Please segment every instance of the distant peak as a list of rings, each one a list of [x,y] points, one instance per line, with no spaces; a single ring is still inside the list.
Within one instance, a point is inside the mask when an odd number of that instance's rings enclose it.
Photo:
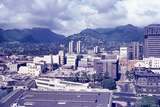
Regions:
[[[150,26],[160,26],[160,24],[149,24],[151,25],[147,25]]]
[[[131,24],[126,24],[128,25],[117,26],[120,27],[125,27],[130,28],[134,28],[137,27]]]
[[[51,30],[48,28],[43,28],[39,27],[35,27],[31,29],[34,30]]]
[[[83,30],[79,33],[84,33],[95,32],[96,34],[96,31],[94,29],[88,28]]]

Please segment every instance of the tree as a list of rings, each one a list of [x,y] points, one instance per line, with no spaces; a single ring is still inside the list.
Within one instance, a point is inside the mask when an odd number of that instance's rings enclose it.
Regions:
[[[96,81],[101,82],[104,78],[103,74],[101,73],[95,73],[97,74],[93,74],[94,81]]]
[[[133,78],[134,80],[134,72],[132,71],[126,71],[125,75],[126,75],[127,78],[130,82]]]
[[[112,90],[116,89],[116,83],[114,79],[110,78],[108,79],[104,79],[101,83],[103,88],[108,88],[106,89]]]
[[[82,72],[82,73],[79,79],[81,83],[82,81],[82,83],[89,82],[90,81],[88,76],[86,72]]]
[[[142,97],[140,101],[137,103],[137,107],[159,107],[159,100],[153,96],[146,96]]]

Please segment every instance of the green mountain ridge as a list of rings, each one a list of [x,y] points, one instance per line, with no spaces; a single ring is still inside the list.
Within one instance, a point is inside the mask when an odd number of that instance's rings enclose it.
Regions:
[[[85,43],[92,44],[102,43],[107,42],[112,42],[112,41],[121,43],[122,42],[130,42],[135,41],[142,42],[143,40],[143,28],[137,27],[130,24],[126,25],[120,26],[113,28],[105,28],[89,29],[85,29],[83,30],[79,33],[71,35],[67,37],[64,36],[53,32],[49,29],[45,28],[39,28],[25,29],[19,30],[21,29],[14,29],[6,30],[0,29],[0,43],[5,42],[11,42],[30,43],[66,43],[71,40],[77,41],[80,40]]]

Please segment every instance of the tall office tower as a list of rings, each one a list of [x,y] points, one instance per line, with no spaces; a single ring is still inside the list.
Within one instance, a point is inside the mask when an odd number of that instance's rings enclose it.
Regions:
[[[95,54],[99,53],[99,47],[97,46],[94,47],[94,52]]]
[[[59,63],[61,66],[65,64],[65,54],[63,50],[60,50],[59,53]]]
[[[142,59],[143,55],[143,48],[142,44],[141,44],[138,42],[132,42],[128,47],[128,59],[132,60],[137,59]]]
[[[120,69],[121,77],[121,81],[125,81],[126,79],[126,71],[128,71],[128,61],[129,55],[129,51],[128,47],[120,47],[120,54],[119,59]]]
[[[160,24],[151,24],[153,25],[148,25],[150,26],[145,27],[144,38],[144,56],[147,57],[160,57]]]
[[[73,41],[70,41],[69,44],[69,54],[73,54],[74,50],[73,49]]]
[[[140,52],[139,54],[140,50],[140,46],[138,42],[133,42],[132,45],[132,50],[133,54],[131,55],[133,55],[133,59],[139,59],[139,56]]]
[[[80,54],[81,52],[81,41],[77,41],[77,49],[76,47],[77,51],[77,54]]]

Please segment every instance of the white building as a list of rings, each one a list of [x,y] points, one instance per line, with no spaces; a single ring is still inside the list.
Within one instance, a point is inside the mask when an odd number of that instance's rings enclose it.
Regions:
[[[45,60],[44,59],[43,57],[34,57],[33,59],[33,63],[39,63]]]
[[[74,49],[72,48],[74,48],[73,43],[73,41],[70,41],[69,44],[69,53],[72,54],[74,53]]]
[[[60,65],[64,65],[65,63],[65,54],[63,50],[60,50],[58,54],[59,56],[59,63]]]
[[[77,66],[77,55],[75,54],[68,54],[66,55],[67,59],[67,65],[69,66],[73,66],[75,69]]]
[[[135,65],[135,67],[139,67],[148,68],[160,68],[160,58],[150,57],[148,58],[144,58],[143,60],[139,60]]]
[[[99,53],[99,47],[97,46],[94,47],[94,52],[95,54]]]
[[[76,51],[77,49],[77,54],[80,54],[81,52],[81,41],[77,41],[77,46]]]
[[[90,60],[86,57],[85,57],[81,59],[78,64],[78,67],[88,67],[88,60]]]
[[[33,58],[33,62],[36,63],[46,62],[46,64],[59,64],[60,60],[59,62],[59,55],[58,54],[56,55],[45,55],[42,57],[35,57]]]
[[[128,48],[126,47],[120,47],[120,59],[128,59]]]
[[[65,81],[63,81],[59,79],[47,78],[39,78],[35,80],[36,82],[36,86],[37,84],[38,88],[43,89],[78,89],[79,90],[86,89],[90,86],[89,85],[87,82],[86,84],[82,83],[84,84],[80,83]]]
[[[39,76],[42,72],[45,66],[45,65],[38,64],[32,63],[27,63],[27,65],[25,66],[21,66],[19,69],[18,73],[21,74],[26,74],[34,76]]]
[[[9,71],[13,72],[17,72],[19,69],[19,67],[25,65],[25,63],[8,63],[7,66],[9,69]]]
[[[10,71],[14,71],[17,72],[18,70],[18,64],[16,63],[14,64],[10,63],[6,66],[8,67]]]
[[[43,57],[43,61],[47,62],[45,63],[48,64],[53,64],[53,56],[51,55],[46,55],[44,56]]]
[[[52,58],[53,64],[58,64],[59,66],[60,62],[59,55],[58,54],[56,55],[52,55]]]

